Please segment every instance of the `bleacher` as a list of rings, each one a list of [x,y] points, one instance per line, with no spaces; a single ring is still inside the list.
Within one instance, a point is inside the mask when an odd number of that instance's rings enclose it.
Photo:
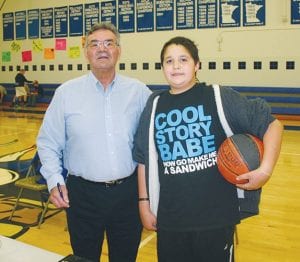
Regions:
[[[281,116],[281,118],[287,118],[291,119],[300,120],[300,88],[282,87],[266,87],[234,86],[230,86],[235,90],[251,99],[251,98],[255,98],[259,97],[267,101],[270,106],[272,110],[272,114]],[[165,85],[154,85],[149,87],[153,90],[165,89],[169,88]]]
[[[60,84],[44,84],[40,83],[40,84],[43,88],[44,92],[44,96],[42,97],[37,97],[37,105],[45,104],[45,105],[49,104],[54,94],[55,90]],[[14,83],[0,83],[2,85],[6,88],[7,92],[7,94],[4,99],[4,102],[9,103],[11,103],[13,99],[13,97],[15,93]]]
[[[258,97],[262,98],[267,101],[270,105],[272,109],[272,113],[276,115],[284,116],[291,119],[300,120],[300,88],[282,87],[264,87],[236,86],[232,86],[233,89],[250,98],[254,98]],[[36,103],[37,107],[43,107],[46,109],[52,98],[55,91],[59,84],[52,84],[40,83],[44,90],[44,97],[37,97]],[[4,99],[4,105],[11,105],[14,94],[15,94],[14,85],[13,83],[0,83],[2,85],[7,89],[7,95]],[[149,85],[149,89],[153,90],[168,89],[168,85]],[[3,109],[4,111],[8,110],[7,107]],[[13,110],[12,107],[9,111]]]
[[[300,116],[300,88],[280,87],[248,87],[236,86],[232,88],[249,98],[254,98],[259,97],[267,101],[270,106],[271,106],[273,114],[286,115],[296,115]]]

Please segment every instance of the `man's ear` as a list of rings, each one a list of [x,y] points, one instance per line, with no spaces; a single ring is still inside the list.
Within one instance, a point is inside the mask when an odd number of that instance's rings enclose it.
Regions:
[[[87,60],[87,49],[88,48],[84,47],[84,55]]]
[[[119,49],[118,60],[120,59],[121,55],[121,46],[116,47]]]

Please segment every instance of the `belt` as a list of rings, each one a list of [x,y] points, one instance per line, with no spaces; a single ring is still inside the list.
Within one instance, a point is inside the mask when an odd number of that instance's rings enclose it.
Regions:
[[[80,176],[70,175],[71,176],[75,178],[78,178],[86,182],[103,186],[107,187],[107,188],[119,185],[128,180],[136,175],[135,171],[134,173],[127,177],[119,179],[103,182],[97,182],[89,180],[86,179]]]

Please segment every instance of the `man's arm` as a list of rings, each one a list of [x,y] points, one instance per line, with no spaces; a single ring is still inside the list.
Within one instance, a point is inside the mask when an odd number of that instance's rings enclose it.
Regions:
[[[63,152],[65,148],[65,139],[66,133],[65,129],[64,108],[64,102],[61,90],[57,90],[47,110],[37,138],[37,144],[38,152],[42,165],[40,172],[47,181],[48,189],[51,194],[50,199],[53,204],[58,207],[68,207],[68,198],[64,180],[62,175],[63,169],[63,165],[62,161],[63,157]],[[63,195],[63,199],[58,189],[58,184],[61,185],[61,190]]]

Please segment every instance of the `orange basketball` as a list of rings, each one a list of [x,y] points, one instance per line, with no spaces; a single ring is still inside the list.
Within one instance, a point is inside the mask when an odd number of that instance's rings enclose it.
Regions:
[[[258,168],[262,159],[263,153],[263,142],[258,138],[254,136],[247,134],[235,134],[224,141],[221,145],[218,150],[217,159],[217,165],[220,172],[225,179],[229,182],[235,184],[242,184],[247,182],[247,180],[243,180],[237,181],[236,177],[240,175],[248,172]]]

